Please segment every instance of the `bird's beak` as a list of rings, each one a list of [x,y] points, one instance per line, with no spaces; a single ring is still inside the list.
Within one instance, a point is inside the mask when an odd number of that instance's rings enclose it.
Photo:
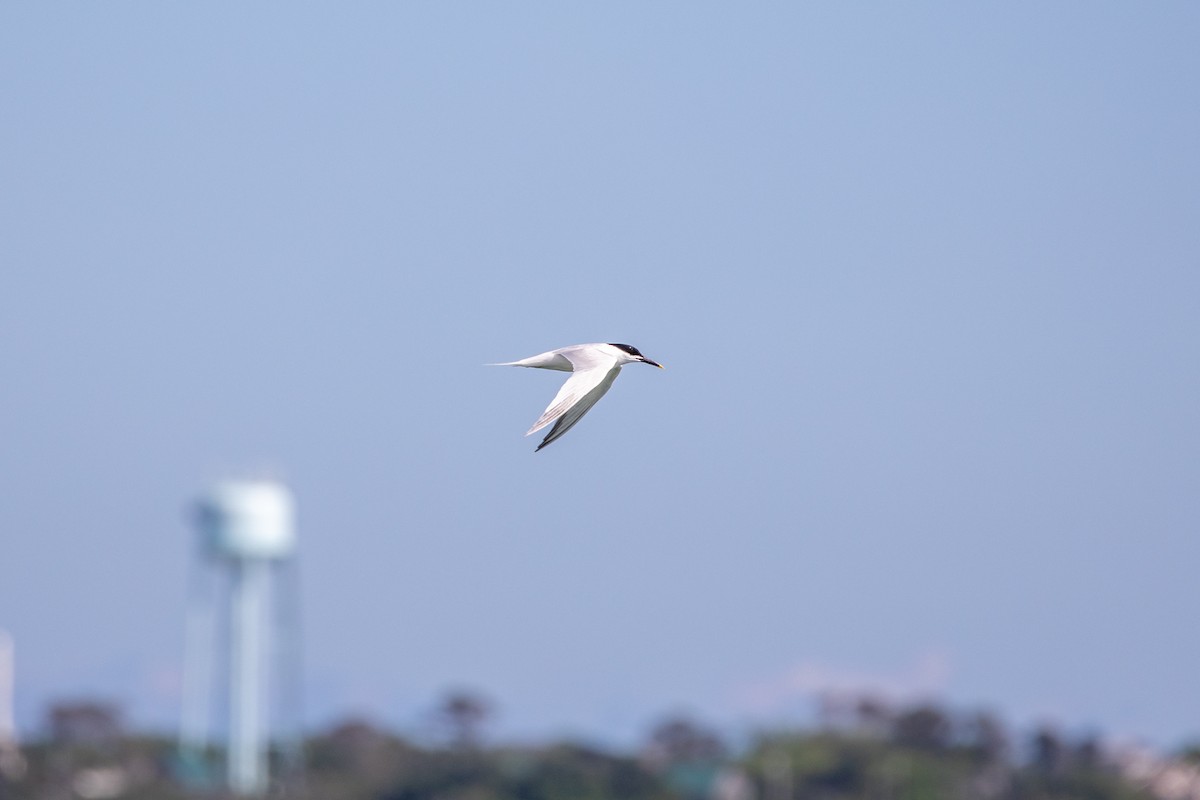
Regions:
[[[664,366],[652,360],[643,357],[642,360],[643,362],[661,369],[665,369]]]

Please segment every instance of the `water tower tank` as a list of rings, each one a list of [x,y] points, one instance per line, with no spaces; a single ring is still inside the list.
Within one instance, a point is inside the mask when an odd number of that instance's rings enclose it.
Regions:
[[[236,560],[274,560],[289,557],[295,548],[294,507],[292,496],[285,486],[273,481],[255,480],[251,481],[233,481],[218,483],[199,504],[199,522],[204,548],[214,558]]]

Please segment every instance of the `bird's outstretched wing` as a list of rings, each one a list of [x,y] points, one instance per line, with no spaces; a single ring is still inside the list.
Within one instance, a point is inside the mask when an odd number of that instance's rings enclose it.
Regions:
[[[620,366],[606,361],[584,369],[578,364],[571,376],[563,385],[543,414],[525,435],[531,434],[554,422],[554,426],[539,445],[538,451],[563,435],[583,417],[610,388],[620,371]]]

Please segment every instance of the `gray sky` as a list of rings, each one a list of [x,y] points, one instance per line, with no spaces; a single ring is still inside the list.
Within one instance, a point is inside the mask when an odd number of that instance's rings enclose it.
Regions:
[[[474,686],[497,701],[501,731],[525,737],[574,733],[626,742],[662,712],[681,708],[728,727],[803,719],[820,687],[866,687],[994,708],[1015,722],[1043,719],[1171,744],[1200,735],[1195,569],[1200,552],[1200,105],[1200,10],[1192,3],[1072,4],[777,4],[303,5],[5,4],[0,10],[0,619],[17,642],[19,722],[29,730],[49,698],[98,695],[120,701],[138,723],[171,726],[176,717],[190,532],[183,509],[210,482],[229,473],[274,470],[298,495],[309,716],[314,725],[350,711],[412,727],[446,687]],[[630,368],[585,422],[541,454],[522,434],[557,390],[559,374],[481,367],[588,340],[631,342],[669,369]]]

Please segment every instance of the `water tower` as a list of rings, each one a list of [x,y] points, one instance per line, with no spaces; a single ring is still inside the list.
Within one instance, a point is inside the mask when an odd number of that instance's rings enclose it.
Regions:
[[[17,780],[23,776],[26,766],[25,761],[19,748],[13,716],[14,671],[13,664],[13,646],[12,637],[4,630],[0,628],[0,796],[4,796],[4,784],[8,779]]]
[[[274,590],[273,579],[295,554],[294,504],[291,493],[280,483],[264,480],[218,482],[197,504],[195,519],[198,528],[200,557],[192,584],[189,613],[181,744],[181,752],[204,755],[207,751],[217,657],[221,655],[226,666],[221,683],[227,694],[226,784],[236,795],[251,796],[265,794],[269,778],[270,719],[268,698],[280,695],[268,679],[273,676],[287,690],[289,676],[297,673],[296,654],[287,647],[294,641],[294,594]],[[214,590],[214,577],[221,579],[221,586]]]

